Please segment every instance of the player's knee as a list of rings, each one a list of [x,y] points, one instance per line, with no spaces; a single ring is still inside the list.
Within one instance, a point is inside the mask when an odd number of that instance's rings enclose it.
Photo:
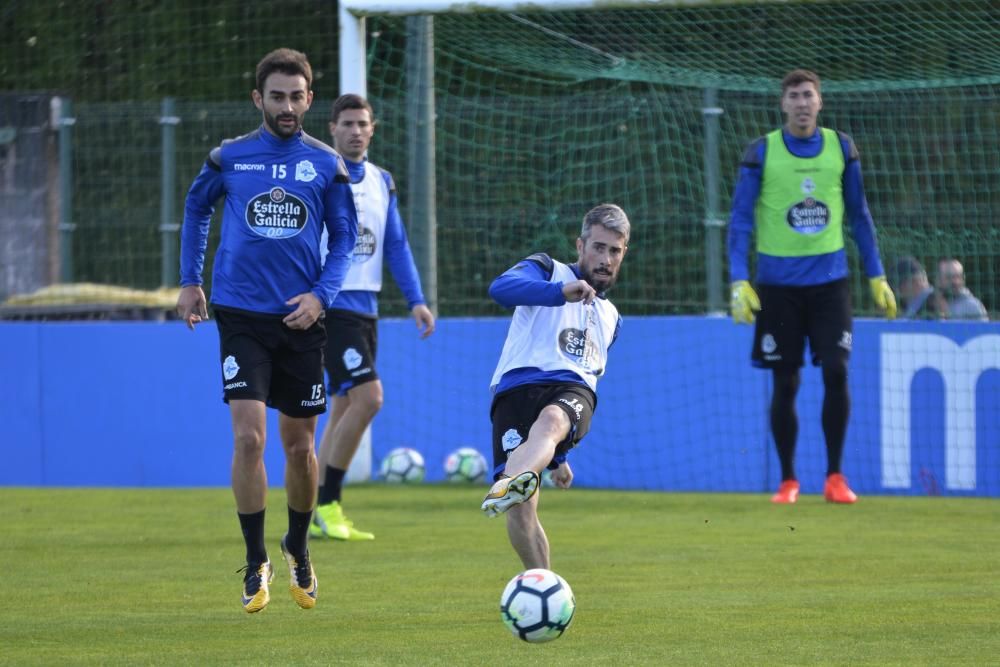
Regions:
[[[798,369],[791,369],[781,368],[775,370],[773,374],[774,390],[776,396],[780,396],[794,398],[799,388],[800,382],[800,375]]]
[[[382,392],[377,392],[379,393],[368,396],[364,403],[364,408],[370,417],[374,417],[381,409],[384,403],[384,398]]]
[[[263,432],[255,428],[248,428],[246,429],[237,429],[234,434],[234,447],[239,455],[246,456],[263,456],[265,441],[265,436]]]
[[[848,371],[846,361],[842,359],[838,359],[833,361],[823,363],[822,370],[824,386],[829,389],[832,388],[841,388],[846,387],[847,383]]]
[[[377,382],[369,382],[361,385],[349,393],[352,408],[360,411],[362,415],[370,420],[381,410],[384,402],[384,396],[381,383]]]
[[[311,458],[315,456],[313,443],[310,438],[297,438],[284,443],[284,447],[286,455],[286,460],[289,465],[295,467],[307,466]]]
[[[544,433],[556,442],[560,441],[567,436],[571,427],[571,422],[565,411],[561,408],[555,405],[548,405],[542,410],[531,431],[538,429],[540,434]]]

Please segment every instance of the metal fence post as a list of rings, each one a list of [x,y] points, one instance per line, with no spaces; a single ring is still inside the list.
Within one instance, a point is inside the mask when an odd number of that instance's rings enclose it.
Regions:
[[[721,218],[719,209],[720,195],[719,118],[725,112],[718,105],[717,90],[713,88],[705,88],[703,100],[704,133],[705,213],[704,223],[706,232],[705,261],[707,298],[706,303],[708,314],[713,315],[723,314],[725,308],[723,299],[722,230],[727,222]]]
[[[73,234],[77,225],[72,222],[73,190],[73,170],[72,129],[77,120],[72,114],[72,102],[69,98],[59,97],[53,99],[53,111],[58,129],[59,153],[59,223],[57,227],[59,232],[60,282],[69,283],[74,281],[73,256]]]
[[[161,198],[159,231],[161,232],[161,286],[177,285],[178,281],[178,234],[180,226],[176,219],[175,208],[176,158],[176,125],[180,123],[180,119],[175,113],[175,98],[167,97],[162,100],[159,122],[161,129]]]

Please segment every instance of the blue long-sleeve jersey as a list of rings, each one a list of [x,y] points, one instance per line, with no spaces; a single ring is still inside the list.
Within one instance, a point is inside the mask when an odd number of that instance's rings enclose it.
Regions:
[[[384,240],[384,258],[394,279],[407,301],[409,310],[417,305],[426,303],[404,225],[398,210],[397,193],[390,173],[380,169],[382,176],[386,181],[390,194]],[[363,290],[344,290],[339,293],[331,307],[374,317],[378,316],[378,292]],[[345,158],[344,161],[349,172],[352,183],[357,183],[366,176],[365,162],[354,162]]]
[[[545,269],[546,255],[535,255],[518,263],[496,278],[489,287],[489,295],[497,303],[506,308],[514,308],[518,306],[539,306],[558,307],[566,304],[562,282],[551,282],[551,268]],[[533,367],[511,369],[502,376],[494,390],[498,394],[521,385],[560,383],[568,382],[588,386],[577,373],[565,370],[547,371]],[[615,343],[621,329],[621,318],[619,317],[609,348]],[[568,264],[578,279],[582,277],[577,264]],[[535,261],[540,257],[544,261]]]
[[[341,157],[330,147],[302,132],[286,140],[271,134],[263,126],[251,133],[225,142],[212,151],[188,192],[181,235],[180,285],[201,285],[210,220],[217,200],[225,195],[220,242],[215,256],[211,304],[266,314],[285,315],[293,310],[285,301],[296,295],[311,291],[326,308],[333,304],[349,268],[359,226],[346,168]],[[320,239],[324,223],[329,234],[329,253],[324,267],[321,260]]]
[[[750,144],[743,157],[733,200],[728,237],[730,276],[732,281],[749,280],[749,251],[755,221],[754,212],[756,203],[761,191],[761,182],[766,149],[766,137],[761,137]],[[884,275],[873,222],[864,192],[859,155],[852,139],[846,134],[838,133],[845,160],[845,168],[842,181],[846,223],[859,250],[862,265],[867,276],[874,277]],[[756,283],[770,285],[802,286],[826,283],[846,277],[848,273],[846,250],[842,248],[836,252],[806,257],[780,257],[758,252]],[[783,128],[782,136],[789,151],[797,157],[812,158],[818,156],[824,146],[822,136],[818,127],[813,136],[804,139],[796,137]]]

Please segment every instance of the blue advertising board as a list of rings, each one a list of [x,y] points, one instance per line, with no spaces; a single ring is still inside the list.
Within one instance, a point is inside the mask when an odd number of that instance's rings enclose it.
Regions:
[[[188,332],[180,323],[1,323],[0,328],[0,484],[71,486],[228,486],[232,444],[228,409],[222,401],[217,332],[210,323]],[[578,486],[650,490],[768,492],[777,487],[779,472],[768,429],[769,373],[750,367],[751,327],[738,327],[722,317],[629,317],[612,351],[590,434],[570,457]],[[858,494],[1000,496],[1000,326],[992,323],[856,321],[849,376],[853,405],[842,467]],[[385,403],[372,428],[374,461],[396,446],[413,446],[425,455],[429,482],[443,479],[442,462],[452,449],[471,445],[490,458],[489,382],[507,330],[507,318],[444,318],[432,338],[420,341],[411,320],[386,319],[380,323],[378,368],[385,386]],[[822,389],[819,370],[806,366],[797,405],[800,423],[797,468],[804,494],[821,492],[827,462],[820,420]],[[282,484],[284,465],[275,412],[270,411],[265,459],[271,485]]]

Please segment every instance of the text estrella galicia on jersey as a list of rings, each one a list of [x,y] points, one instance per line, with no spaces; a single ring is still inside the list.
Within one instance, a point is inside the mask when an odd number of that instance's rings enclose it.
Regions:
[[[523,439],[516,429],[512,428],[505,432],[501,440],[504,451],[511,451],[520,445]]]
[[[342,358],[345,366],[348,370],[352,370],[358,367],[362,363],[363,359],[362,355],[353,347],[349,347],[343,354]]]
[[[310,182],[316,178],[317,173],[311,161],[307,160],[303,160],[296,164],[295,175],[295,181]]]
[[[795,204],[787,210],[786,221],[795,232],[807,235],[817,234],[822,231],[828,226],[830,219],[829,207],[823,202],[808,196],[804,200]]]
[[[240,370],[240,367],[236,361],[234,356],[230,355],[225,358],[223,365],[224,379],[228,381],[234,378]]]
[[[370,229],[366,227],[359,227],[357,238],[352,257],[352,262],[358,264],[366,262],[374,256],[377,246],[377,239],[375,233]]]
[[[589,337],[587,331],[574,328],[568,328],[561,331],[558,338],[560,351],[567,357],[586,368],[590,368],[597,356],[596,344]]]
[[[267,192],[259,194],[248,202],[246,210],[246,221],[251,230],[261,236],[277,239],[289,238],[298,235],[305,227],[308,221],[308,210],[302,199],[280,187],[275,187]]]

